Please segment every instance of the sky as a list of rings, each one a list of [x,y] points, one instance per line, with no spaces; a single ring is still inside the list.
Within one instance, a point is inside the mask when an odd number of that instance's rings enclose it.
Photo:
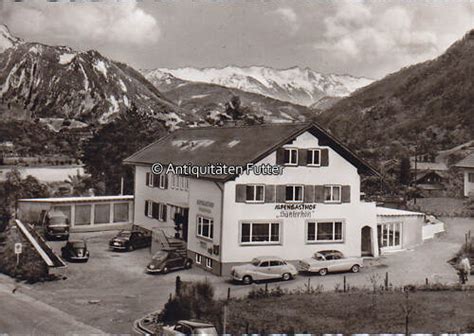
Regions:
[[[66,45],[79,50],[94,49],[115,60],[127,63],[137,68],[218,67],[229,65],[244,66],[259,65],[277,68],[306,67],[325,73],[350,74],[378,79],[405,66],[436,57],[474,26],[474,0],[406,0],[402,1],[382,0],[367,1],[353,0],[166,0],[120,1],[54,1],[36,0],[20,1],[0,0],[0,22],[7,25],[13,34],[25,40],[57,45]]]

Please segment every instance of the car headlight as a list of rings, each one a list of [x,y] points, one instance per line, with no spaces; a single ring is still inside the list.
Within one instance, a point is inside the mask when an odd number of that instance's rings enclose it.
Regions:
[[[152,264],[150,265],[149,266],[150,269],[155,269],[155,265]]]

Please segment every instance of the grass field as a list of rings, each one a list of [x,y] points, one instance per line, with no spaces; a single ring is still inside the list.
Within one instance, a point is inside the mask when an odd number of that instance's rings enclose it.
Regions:
[[[410,333],[451,333],[474,332],[474,291],[422,291],[410,292],[407,300],[406,293],[395,291],[374,293],[366,291],[357,291],[346,293],[293,294],[276,297],[231,301],[228,310],[228,320],[227,332],[232,334],[253,333],[404,333],[406,329],[406,311],[409,311],[408,318],[408,329]]]

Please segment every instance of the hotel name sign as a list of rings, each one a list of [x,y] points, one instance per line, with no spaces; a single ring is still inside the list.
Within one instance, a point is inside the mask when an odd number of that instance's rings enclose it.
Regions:
[[[281,204],[276,204],[274,209],[278,211],[276,218],[309,218],[313,217],[316,209],[316,204],[314,203],[292,204],[288,204],[285,203]]]

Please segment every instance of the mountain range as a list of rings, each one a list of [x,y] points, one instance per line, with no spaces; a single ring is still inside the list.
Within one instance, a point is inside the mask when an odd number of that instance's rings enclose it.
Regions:
[[[112,61],[94,50],[84,51],[77,51],[65,46],[50,46],[43,44],[23,41],[11,35],[6,26],[0,26],[0,57],[0,115],[4,118],[16,118],[20,117],[45,120],[49,118],[60,118],[76,120],[90,124],[105,124],[133,107],[141,114],[158,118],[171,127],[183,121],[184,113],[173,103],[166,98],[137,71],[125,64]]]
[[[417,146],[417,151],[433,152],[455,146],[474,139],[474,29],[452,45],[441,55],[437,58],[407,67],[355,92],[349,97],[340,100],[319,116],[319,120],[329,129],[355,148],[365,149],[366,156],[384,157],[389,158],[399,155],[406,155],[410,149],[412,153]]]
[[[324,74],[305,68],[294,67],[287,69],[275,69],[270,67],[256,66],[246,67],[228,66],[221,68],[196,68],[188,67],[172,69],[166,68],[160,68],[142,71],[146,78],[160,87],[167,81],[180,80],[213,84],[229,88],[238,89],[245,92],[254,93],[299,105],[310,106],[316,103],[323,97],[342,97],[347,96],[356,90],[373,82],[373,79],[355,77],[348,75]]]

